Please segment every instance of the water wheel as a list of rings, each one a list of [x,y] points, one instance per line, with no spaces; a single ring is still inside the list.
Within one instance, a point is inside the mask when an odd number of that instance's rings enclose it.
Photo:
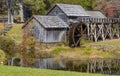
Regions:
[[[84,34],[86,34],[87,29],[85,25],[85,23],[84,25],[81,21],[80,23],[73,23],[70,25],[69,34],[69,46],[72,47],[76,47],[80,46],[81,39],[83,38]]]

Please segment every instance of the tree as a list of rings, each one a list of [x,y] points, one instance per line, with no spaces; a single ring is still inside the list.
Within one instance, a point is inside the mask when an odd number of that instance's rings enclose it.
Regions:
[[[42,0],[23,0],[24,3],[31,5],[32,10],[33,14],[45,14],[46,11],[45,8],[46,7],[44,1]]]
[[[44,2],[46,6],[45,5],[45,10],[49,10],[51,7],[51,5],[50,0],[44,0]]]
[[[13,24],[13,21],[14,19],[13,20],[14,12],[18,11],[16,12],[18,12],[19,7],[17,3],[18,3],[19,0],[5,0],[6,2],[6,6],[8,10],[8,24]]]
[[[51,4],[51,5],[55,5],[57,3],[61,3],[74,4],[80,5],[86,9],[87,10],[93,10],[93,6],[96,2],[98,0],[50,0]]]
[[[0,12],[1,14],[5,13],[6,8],[5,7],[5,1],[4,0],[0,0],[0,9],[1,7]]]

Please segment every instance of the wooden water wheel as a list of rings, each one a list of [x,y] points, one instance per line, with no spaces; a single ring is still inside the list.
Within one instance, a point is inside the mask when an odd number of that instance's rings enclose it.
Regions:
[[[81,40],[86,33],[87,30],[86,25],[81,22],[79,23],[73,23],[70,25],[69,34],[69,46],[72,47],[76,47],[80,46],[80,44]]]

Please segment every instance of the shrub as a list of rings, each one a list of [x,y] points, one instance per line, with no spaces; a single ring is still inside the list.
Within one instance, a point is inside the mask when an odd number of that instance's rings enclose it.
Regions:
[[[10,37],[6,36],[1,36],[0,39],[0,49],[4,50],[4,52],[8,55],[6,56],[10,56],[10,57],[14,55],[15,53],[15,49],[16,45],[14,41],[14,39],[13,41]]]
[[[4,62],[6,58],[5,59],[5,54],[0,48],[0,65],[2,61],[3,62]]]
[[[36,56],[35,53],[36,49],[35,48],[35,41],[33,37],[28,38],[25,42],[24,40],[24,44],[23,42],[21,49],[22,47],[21,52],[21,53],[23,61],[23,66],[31,66],[33,63]]]

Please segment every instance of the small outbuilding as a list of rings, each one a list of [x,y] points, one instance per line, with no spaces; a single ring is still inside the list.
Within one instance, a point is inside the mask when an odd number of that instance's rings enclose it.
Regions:
[[[24,36],[29,37],[29,36],[33,36],[34,37],[36,41],[46,43],[61,42],[65,40],[66,40],[66,32],[68,28],[68,26],[63,20],[56,16],[47,16],[35,15],[29,19],[22,28],[23,28],[24,32]]]

